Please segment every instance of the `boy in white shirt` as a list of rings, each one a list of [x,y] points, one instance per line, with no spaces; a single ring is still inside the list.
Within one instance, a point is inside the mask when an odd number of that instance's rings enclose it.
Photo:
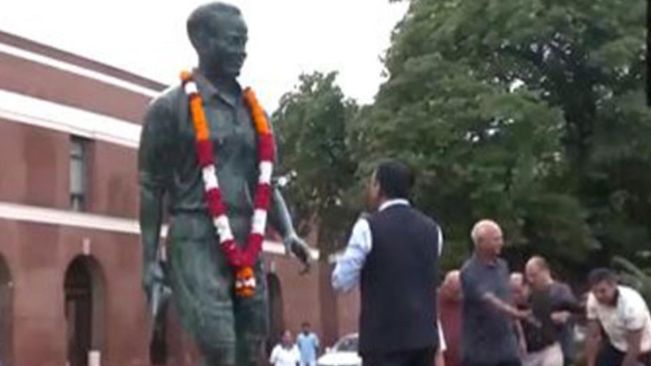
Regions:
[[[591,288],[587,303],[587,316],[589,323],[589,336],[586,343],[587,366],[628,366],[651,365],[651,316],[647,305],[641,295],[635,289],[618,285],[616,275],[608,269],[601,268],[593,270],[588,277]],[[600,347],[601,327],[608,338]]]

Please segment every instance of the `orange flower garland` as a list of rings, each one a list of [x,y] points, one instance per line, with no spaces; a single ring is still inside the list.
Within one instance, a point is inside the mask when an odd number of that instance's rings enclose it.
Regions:
[[[210,213],[220,241],[220,246],[229,264],[234,270],[235,283],[234,290],[238,297],[250,297],[254,295],[256,286],[255,274],[253,268],[262,248],[267,220],[267,214],[271,196],[271,178],[273,167],[275,145],[269,122],[253,91],[248,88],[244,90],[243,97],[251,113],[254,127],[258,137],[258,154],[259,176],[255,194],[254,209],[251,225],[251,229],[246,246],[242,248],[235,241],[223,201],[215,168],[213,144],[210,140],[210,132],[203,106],[203,102],[190,72],[182,72],[181,77],[183,87],[189,99],[190,110],[195,133],[196,148],[199,165],[202,171],[205,195]]]

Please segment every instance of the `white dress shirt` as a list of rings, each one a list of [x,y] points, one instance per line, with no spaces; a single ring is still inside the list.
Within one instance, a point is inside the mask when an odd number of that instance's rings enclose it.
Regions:
[[[369,222],[365,218],[361,218],[356,222],[347,246],[341,258],[338,259],[331,280],[333,288],[337,291],[342,292],[347,292],[351,290],[359,284],[360,274],[367,257],[372,249],[372,236]],[[389,207],[396,205],[409,205],[409,201],[404,199],[392,199],[385,202],[379,207],[379,211],[383,211]],[[443,239],[441,231],[439,227],[438,234],[438,238],[439,246],[438,251],[440,256],[443,246]]]

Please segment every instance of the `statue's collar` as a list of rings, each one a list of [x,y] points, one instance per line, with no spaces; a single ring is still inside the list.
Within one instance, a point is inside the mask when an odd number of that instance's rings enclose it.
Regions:
[[[202,74],[200,73],[198,69],[193,69],[193,78],[197,85],[199,92],[204,100],[210,100],[214,98],[218,98],[230,106],[237,107],[238,103],[242,96],[242,91],[241,86],[237,83],[238,90],[237,91],[237,95],[233,95],[226,93],[219,89]]]

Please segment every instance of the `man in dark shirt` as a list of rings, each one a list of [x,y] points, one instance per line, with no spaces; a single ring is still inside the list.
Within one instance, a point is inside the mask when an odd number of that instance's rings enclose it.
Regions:
[[[521,321],[527,348],[527,353],[524,359],[524,366],[559,366],[564,364],[564,356],[561,344],[563,327],[567,325],[572,310],[578,310],[579,306],[569,287],[563,284],[556,282],[552,279],[549,267],[545,259],[539,256],[534,256],[526,264],[525,271],[527,279],[531,288],[531,293],[528,303],[535,321]]]
[[[466,366],[520,366],[518,347],[513,320],[526,318],[529,314],[514,308],[511,304],[511,294],[509,286],[509,271],[506,262],[499,258],[503,244],[502,232],[498,224],[490,220],[483,220],[474,225],[471,235],[475,248],[475,253],[464,265],[461,271],[461,280],[463,292],[462,363]]]

